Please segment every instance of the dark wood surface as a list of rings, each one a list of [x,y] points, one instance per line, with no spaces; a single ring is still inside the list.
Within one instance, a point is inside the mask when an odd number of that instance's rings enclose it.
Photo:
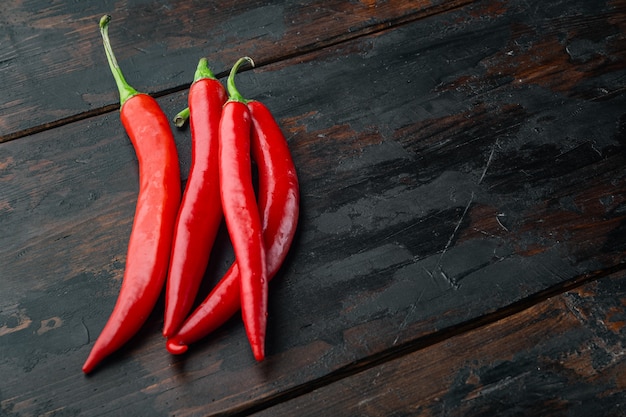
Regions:
[[[626,415],[626,263],[626,2],[620,0],[464,1],[184,2],[180,1],[48,2],[8,0],[0,6],[0,416],[138,415],[155,416],[257,415],[420,416],[617,416]],[[239,55],[252,55],[258,67],[241,73],[237,82],[244,95],[262,100],[276,114],[289,142],[301,180],[302,218],[290,256],[271,286],[267,361],[254,363],[238,316],[181,356],[168,355],[161,335],[162,301],[139,334],[88,378],[79,370],[113,306],[121,282],[138,185],[135,153],[119,121],[116,89],[105,60],[96,23],[104,13],[112,14],[111,39],[127,80],[138,89],[155,95],[169,116],[186,106],[186,94],[197,60],[205,55],[221,78]],[[233,259],[227,236],[221,232],[203,288],[204,295]],[[184,181],[190,164],[190,132],[175,130]]]

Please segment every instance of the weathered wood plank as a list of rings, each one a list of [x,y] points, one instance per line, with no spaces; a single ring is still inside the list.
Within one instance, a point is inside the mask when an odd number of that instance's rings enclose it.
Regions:
[[[253,415],[257,417],[305,416],[451,416],[527,416],[531,415],[584,417],[591,416],[621,416],[626,398],[626,336],[624,307],[626,303],[626,275],[620,273],[550,299],[524,311],[479,329],[440,342],[395,360],[384,363]]]
[[[238,80],[242,93],[265,101],[283,125],[299,169],[302,186],[302,219],[291,257],[272,286],[268,360],[259,365],[251,358],[240,321],[235,319],[210,338],[193,346],[187,356],[170,358],[159,335],[160,313],[158,309],[141,334],[91,378],[83,378],[79,369],[113,305],[121,276],[136,190],[134,155],[114,113],[91,118],[0,145],[0,353],[0,411],[22,416],[58,413],[89,415],[209,415],[213,413],[242,411],[376,354],[462,324],[591,272],[622,265],[625,250],[626,196],[624,108],[623,17],[612,6],[560,1],[527,10],[528,2],[485,1],[479,5],[436,16],[243,73]],[[594,39],[582,61],[560,62],[561,71],[550,66],[575,45],[584,45],[590,37]],[[185,105],[182,92],[160,99],[170,115]],[[212,277],[228,265],[229,255],[226,245],[218,245]],[[185,171],[188,166],[189,132],[176,132]]]
[[[237,58],[244,54],[254,56],[258,64],[275,61],[391,26],[455,8],[473,0],[394,0],[382,2],[320,1],[280,3],[254,0],[238,1],[128,1],[103,7],[101,1],[63,2],[28,2],[9,0],[0,3],[0,79],[3,85],[0,100],[0,142],[100,112],[103,106],[113,107],[117,101],[115,87],[107,70],[97,24],[100,17],[106,13],[114,15],[111,31],[112,43],[129,81],[142,91],[157,93],[190,85],[198,58],[208,56],[211,66],[218,72],[227,71]]]

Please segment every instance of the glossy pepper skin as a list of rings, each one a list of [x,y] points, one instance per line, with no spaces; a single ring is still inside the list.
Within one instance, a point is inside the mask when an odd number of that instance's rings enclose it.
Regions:
[[[166,288],[163,335],[167,337],[172,336],[182,323],[191,310],[207,266],[216,235],[223,217],[220,198],[218,160],[219,146],[218,135],[222,107],[227,99],[226,90],[213,75],[207,65],[207,61],[203,58],[199,63],[188,97],[192,143],[192,161],[189,175],[178,214],[174,237]]]
[[[264,243],[266,250],[266,261],[268,280],[274,277],[283,263],[290,249],[298,225],[300,199],[298,178],[288,145],[280,128],[267,107],[259,101],[249,101],[248,106],[252,121],[252,152],[258,168],[259,185],[258,190],[258,204],[262,221]],[[234,263],[208,296],[187,319],[176,335],[167,341],[167,350],[174,355],[186,352],[188,345],[205,337],[232,317],[240,308],[240,282],[238,264]]]
[[[219,161],[221,198],[224,216],[240,273],[242,316],[247,335],[255,358],[259,361],[263,360],[265,355],[264,346],[267,317],[267,297],[268,293],[266,264],[261,222],[253,186],[250,147],[251,123],[250,114],[246,104],[240,101],[229,100],[223,108],[220,126],[220,156]]]
[[[174,225],[180,201],[180,171],[177,151],[168,120],[155,100],[149,95],[138,93],[125,82],[109,44],[107,27],[110,17],[105,15],[99,22],[110,67],[120,91],[121,108],[120,113],[122,123],[135,149],[139,166],[139,191],[133,225],[128,246],[124,275],[117,301],[109,318],[82,368],[85,373],[91,372],[101,360],[121,347],[140,329],[152,311],[162,291],[167,271]]]

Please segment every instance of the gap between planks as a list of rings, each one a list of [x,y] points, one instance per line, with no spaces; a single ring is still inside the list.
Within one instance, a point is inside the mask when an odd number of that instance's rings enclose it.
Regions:
[[[419,10],[414,13],[394,18],[365,27],[358,31],[340,34],[327,39],[300,47],[295,52],[278,56],[264,60],[255,60],[255,68],[259,68],[282,61],[297,58],[321,50],[332,47],[374,34],[392,30],[405,25],[439,14],[456,10],[475,2],[475,0],[457,0],[442,3],[435,6]],[[0,137],[0,144],[80,121],[110,113],[119,109],[119,104],[110,104],[91,110],[73,115],[26,129],[8,134]],[[191,82],[180,85],[151,94],[155,99],[187,90],[190,86]],[[215,75],[219,80],[228,76],[228,72],[224,71]],[[251,70],[247,66],[239,72]]]

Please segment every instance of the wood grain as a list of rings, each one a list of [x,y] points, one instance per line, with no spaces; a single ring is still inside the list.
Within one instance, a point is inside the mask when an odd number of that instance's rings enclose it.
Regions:
[[[479,416],[487,415],[510,416],[529,415],[587,417],[592,415],[621,416],[626,395],[624,309],[626,302],[626,276],[621,273],[568,292],[477,330],[453,337],[402,357],[365,370],[349,378],[344,378],[289,401],[279,403],[253,415],[257,417],[306,416],[332,415],[337,416]]]
[[[137,189],[135,155],[115,112],[108,111],[0,144],[0,405],[1,415],[246,415],[329,383],[346,387],[346,401],[357,397],[348,387],[362,384],[359,375],[371,363],[383,367],[420,348],[406,361],[424,372],[449,373],[436,362],[415,365],[414,359],[429,343],[466,340],[478,349],[484,333],[471,339],[485,318],[516,313],[509,323],[533,323],[528,333],[512,325],[504,326],[509,338],[521,340],[507,352],[533,356],[524,338],[538,341],[542,319],[546,329],[555,329],[554,312],[572,328],[571,346],[590,340],[558,301],[572,299],[576,291],[559,298],[559,293],[587,282],[593,290],[610,274],[623,278],[626,228],[624,49],[626,5],[622,2],[504,2],[493,0],[476,2],[345,39],[310,27],[321,39],[305,52],[286,59],[278,53],[258,68],[239,75],[238,86],[245,96],[265,101],[285,130],[302,183],[302,218],[290,257],[271,287],[267,361],[258,365],[252,359],[239,318],[235,317],[214,335],[194,345],[186,356],[170,357],[160,334],[162,303],[139,335],[89,379],[79,369],[111,309],[121,281]],[[454,415],[481,415],[482,399],[496,401],[508,384],[489,372],[498,361],[496,342],[489,351],[495,359],[474,364],[472,355],[457,359],[459,383],[441,382],[438,389],[450,389],[450,401],[438,402],[433,397],[421,406],[434,415],[453,408]],[[134,50],[138,29],[126,22],[126,40],[117,42],[130,76],[157,64]],[[158,69],[145,83],[158,86],[159,102],[171,116],[185,106],[185,90],[173,92]],[[205,293],[233,259],[223,232],[208,272]],[[184,179],[189,168],[190,150],[189,130],[175,131]],[[309,3],[297,6],[299,19],[309,19],[303,10],[320,8],[314,16],[336,17],[343,22],[350,13]],[[122,10],[145,10],[143,28],[155,20],[155,8],[121,1]],[[405,15],[400,3],[389,3],[388,14],[372,11],[378,23],[390,19],[392,8]],[[100,14],[93,2],[84,2],[76,15],[92,17]],[[537,307],[537,317],[520,312],[552,295],[559,299]],[[580,305],[596,300],[619,317],[618,301],[602,304],[600,293]],[[171,27],[159,49],[182,41]],[[191,4],[199,16],[210,16],[212,3]],[[74,74],[81,83],[94,84],[108,72],[97,76]],[[99,106],[115,101],[109,88],[103,88]],[[537,374],[522,374],[510,384],[534,382]],[[60,4],[41,13],[35,20],[68,7]],[[608,393],[605,380],[598,380],[597,393]],[[234,23],[228,33],[245,26],[245,19]],[[531,395],[522,406],[532,412]],[[189,51],[200,47],[189,39]]]
[[[73,3],[58,1],[52,6],[43,3],[8,0],[0,4],[0,24],[5,30],[0,31],[0,68],[3,90],[0,100],[0,142],[5,141],[115,109],[117,105],[116,89],[107,67],[97,24],[103,14],[113,15],[110,32],[114,49],[128,81],[138,90],[158,95],[166,91],[181,91],[191,83],[198,58],[206,56],[215,72],[224,74],[241,55],[252,55],[259,65],[301,54],[398,24],[408,22],[468,4],[472,0],[396,0],[381,2],[324,1],[279,3],[252,1],[124,1],[106,7],[96,0]]]

